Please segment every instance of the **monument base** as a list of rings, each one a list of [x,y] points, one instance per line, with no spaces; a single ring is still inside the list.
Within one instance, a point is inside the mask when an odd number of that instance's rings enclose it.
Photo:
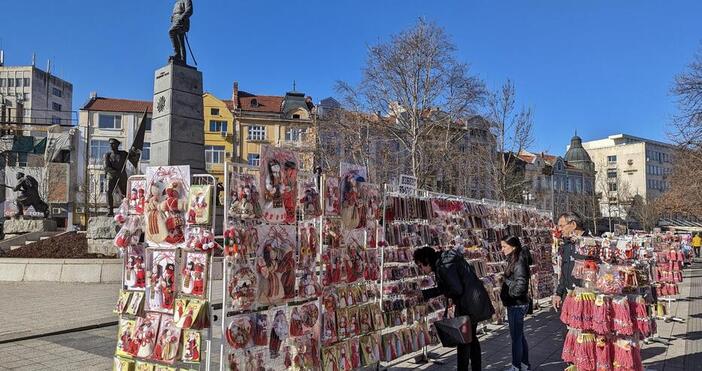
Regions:
[[[114,239],[117,235],[119,227],[112,216],[98,216],[89,218],[86,237],[88,246],[87,252],[93,254],[100,254],[106,256],[117,256],[119,252],[118,248],[114,246]]]
[[[55,220],[49,219],[16,219],[9,219],[4,222],[3,228],[6,238],[27,233],[40,232],[52,232],[57,230],[57,224]]]

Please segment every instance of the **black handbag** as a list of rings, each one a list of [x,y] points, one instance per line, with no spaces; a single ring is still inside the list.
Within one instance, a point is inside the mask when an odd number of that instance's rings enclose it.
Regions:
[[[434,325],[439,339],[444,347],[455,347],[459,345],[464,345],[472,343],[472,324],[469,315],[464,315],[453,318],[446,318],[448,311],[448,299],[446,299],[446,305],[444,313],[444,319],[435,322]]]
[[[455,347],[459,345],[464,345],[472,343],[472,325],[469,316],[465,315],[463,316],[441,320],[434,323],[439,339],[444,347]]]

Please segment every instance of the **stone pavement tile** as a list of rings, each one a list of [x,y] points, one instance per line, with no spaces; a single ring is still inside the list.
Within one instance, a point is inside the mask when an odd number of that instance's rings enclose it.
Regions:
[[[120,284],[86,284],[42,282],[1,282],[0,287],[0,293],[5,297],[9,297],[13,299],[0,302],[0,313],[14,320],[0,329],[0,340],[7,340],[20,337],[58,331],[117,320],[112,312]]]

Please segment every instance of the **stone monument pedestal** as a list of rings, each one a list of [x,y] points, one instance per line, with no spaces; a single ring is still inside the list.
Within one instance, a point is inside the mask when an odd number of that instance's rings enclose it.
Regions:
[[[6,239],[20,235],[36,232],[53,232],[57,230],[57,224],[55,220],[49,219],[17,219],[13,218],[5,220],[3,227]]]
[[[154,166],[173,165],[189,165],[191,169],[191,174],[205,173],[203,99],[203,83],[202,73],[193,67],[174,63],[170,63],[155,72],[151,140],[151,154],[150,165]]]
[[[114,246],[114,239],[118,232],[118,227],[113,217],[105,216],[98,216],[89,218],[86,235],[88,246],[88,253],[101,254],[107,256],[117,256],[120,250]]]

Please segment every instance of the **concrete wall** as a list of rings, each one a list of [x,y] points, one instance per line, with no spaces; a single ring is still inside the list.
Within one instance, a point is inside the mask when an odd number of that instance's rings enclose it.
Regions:
[[[13,258],[0,258],[0,281],[25,282],[35,282],[39,281],[60,282],[101,283],[107,283],[120,282],[122,259],[35,259]]]

